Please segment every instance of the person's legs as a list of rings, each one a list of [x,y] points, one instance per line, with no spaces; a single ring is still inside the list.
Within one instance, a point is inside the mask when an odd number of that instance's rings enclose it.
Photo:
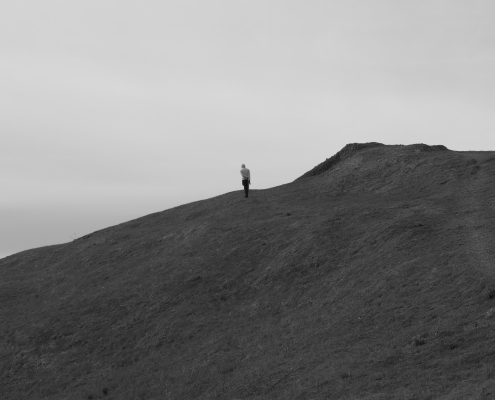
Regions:
[[[244,186],[245,198],[249,197],[248,196],[249,186],[248,180],[242,180],[242,185]]]

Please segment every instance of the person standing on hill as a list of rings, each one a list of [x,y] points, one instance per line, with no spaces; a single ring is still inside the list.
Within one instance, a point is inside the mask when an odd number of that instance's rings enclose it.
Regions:
[[[250,181],[250,170],[245,167],[245,164],[242,164],[241,167],[240,173],[242,177],[242,184],[244,188],[245,196],[245,198],[248,198],[249,189]]]

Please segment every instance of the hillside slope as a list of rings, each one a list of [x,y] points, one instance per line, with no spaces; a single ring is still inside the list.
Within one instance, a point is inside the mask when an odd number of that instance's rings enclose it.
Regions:
[[[454,152],[439,146],[359,146],[331,165],[291,183],[266,190],[252,190],[247,200],[241,190],[160,212],[87,235],[66,244],[30,250],[0,260],[0,391],[5,399],[464,399],[495,398],[495,255],[494,242],[495,152]]]

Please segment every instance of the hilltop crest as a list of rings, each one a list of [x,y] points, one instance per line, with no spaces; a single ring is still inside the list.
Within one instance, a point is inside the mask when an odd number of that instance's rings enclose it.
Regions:
[[[296,179],[296,181],[307,177],[319,175],[329,170],[342,161],[350,157],[363,150],[378,147],[385,146],[384,144],[376,142],[370,142],[366,143],[351,143],[346,145],[337,153],[316,166],[312,169]],[[435,145],[431,146],[421,143],[417,144],[409,145],[403,147],[414,149],[415,152],[448,151],[448,148],[442,145]]]

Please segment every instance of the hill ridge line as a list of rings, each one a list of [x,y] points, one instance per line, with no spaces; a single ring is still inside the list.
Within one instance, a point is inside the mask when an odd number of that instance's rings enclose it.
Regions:
[[[331,169],[344,160],[364,150],[384,146],[384,147],[391,146],[376,142],[369,142],[365,143],[349,143],[334,155],[316,166],[312,169],[301,176],[294,181],[309,177],[319,175]],[[449,149],[442,145],[428,145],[421,143],[409,145],[398,145],[412,148],[415,152],[430,151],[448,151]]]

